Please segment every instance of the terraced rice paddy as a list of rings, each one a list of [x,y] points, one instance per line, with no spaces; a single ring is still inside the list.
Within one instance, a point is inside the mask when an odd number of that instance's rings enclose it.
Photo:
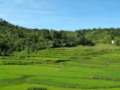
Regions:
[[[111,45],[105,44],[100,44],[92,47],[86,46],[82,46],[72,47],[52,48],[41,50],[31,54],[29,57],[21,58],[19,56],[20,52],[13,53],[15,54],[13,55],[4,57],[0,57],[0,86],[0,90],[34,90],[33,88],[37,88],[36,90],[120,90],[120,47],[118,46]]]

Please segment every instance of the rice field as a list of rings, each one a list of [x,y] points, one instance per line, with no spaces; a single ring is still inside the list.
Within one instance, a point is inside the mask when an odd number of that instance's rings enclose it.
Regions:
[[[107,44],[100,44],[91,47],[87,46],[68,47],[56,48],[50,48],[38,51],[33,53],[28,57],[23,58],[19,57],[19,52],[14,53],[13,55],[4,57],[0,57],[0,90],[120,90],[120,47],[118,46]]]

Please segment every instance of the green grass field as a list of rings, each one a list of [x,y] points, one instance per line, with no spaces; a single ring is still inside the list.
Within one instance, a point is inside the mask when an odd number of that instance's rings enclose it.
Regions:
[[[118,46],[107,44],[99,44],[91,47],[87,46],[68,47],[56,48],[50,48],[38,51],[34,53],[33,53],[28,57],[22,58],[19,56],[21,52],[17,52],[10,56],[2,57],[0,57],[0,90],[35,90],[31,88],[37,88],[36,90],[120,90],[120,47]]]

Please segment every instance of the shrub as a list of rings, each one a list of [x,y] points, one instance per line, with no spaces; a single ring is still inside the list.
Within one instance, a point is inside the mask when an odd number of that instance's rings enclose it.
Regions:
[[[32,88],[28,88],[28,90],[47,90],[47,88],[39,87],[30,87]]]

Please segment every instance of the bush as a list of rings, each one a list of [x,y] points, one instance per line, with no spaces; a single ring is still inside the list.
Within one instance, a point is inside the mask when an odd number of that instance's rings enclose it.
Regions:
[[[120,46],[120,37],[116,37],[114,38],[115,40],[115,44],[118,46]]]
[[[28,88],[28,90],[47,90],[47,88],[39,87],[30,87],[32,88]]]
[[[52,47],[55,48],[56,47],[60,47],[61,46],[61,42],[59,40],[55,40],[53,43]]]
[[[64,46],[68,47],[72,47],[76,46],[74,42],[70,42],[72,43],[66,43],[66,45]]]

